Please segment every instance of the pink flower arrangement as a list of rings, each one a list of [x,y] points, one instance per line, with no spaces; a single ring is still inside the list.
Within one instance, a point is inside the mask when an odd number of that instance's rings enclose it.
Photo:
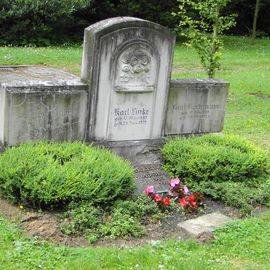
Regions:
[[[185,195],[189,193],[189,190],[187,186],[184,186],[183,188],[183,192]]]
[[[179,202],[180,206],[187,212],[189,212],[193,211],[199,207],[204,205],[204,199],[202,193],[200,192],[191,193],[191,192],[188,187],[181,182],[179,178],[175,178],[170,180],[169,185],[168,195],[167,197],[163,197],[159,194],[155,192],[154,186],[150,186],[146,187],[144,191],[146,195],[152,199],[154,201],[160,206],[164,207],[165,206],[169,206],[171,202],[171,198],[175,199],[174,200],[174,201]]]
[[[166,206],[170,205],[170,198],[168,197],[164,197],[164,198],[159,195],[159,194],[155,192],[155,190],[153,186],[149,186],[147,187],[146,187],[144,191],[146,195],[156,202],[160,206]]]
[[[176,179],[171,179],[170,182],[170,187],[172,188],[174,188],[182,183],[181,182],[179,179],[180,178],[174,178]]]
[[[154,187],[153,186],[150,186],[146,187],[144,191],[147,196],[148,196],[155,193]]]

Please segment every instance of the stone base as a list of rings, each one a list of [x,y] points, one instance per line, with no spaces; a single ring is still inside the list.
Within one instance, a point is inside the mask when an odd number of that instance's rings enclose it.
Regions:
[[[146,164],[161,164],[160,149],[165,144],[165,139],[154,139],[150,140],[130,141],[115,141],[111,142],[105,141],[96,141],[92,143],[95,145],[99,145],[108,148],[125,159],[129,160],[134,166]]]
[[[156,191],[160,193],[167,192],[168,190],[169,179],[170,179],[169,175],[162,171],[162,162],[160,152],[161,147],[165,144],[165,139],[156,139],[154,140],[126,141],[110,142],[94,142],[94,145],[99,145],[109,149],[122,157],[130,162],[135,168],[136,184],[136,194],[142,194],[146,186],[154,185]]]
[[[197,218],[188,220],[178,224],[178,227],[183,229],[193,236],[197,236],[203,233],[212,231],[218,227],[225,225],[227,223],[232,221],[233,220],[229,217],[224,215],[218,212],[213,213],[201,216]]]
[[[0,154],[4,152],[5,150],[4,146],[0,144]]]

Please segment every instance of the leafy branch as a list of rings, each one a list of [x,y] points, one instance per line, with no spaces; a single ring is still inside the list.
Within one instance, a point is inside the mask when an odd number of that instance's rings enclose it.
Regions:
[[[206,71],[209,78],[213,78],[215,76],[216,70],[220,69],[221,50],[223,46],[223,42],[220,37],[228,29],[235,25],[235,14],[229,15],[222,15],[222,11],[231,0],[204,0],[200,1],[192,0],[178,0],[179,4],[179,12],[172,14],[181,18],[177,29],[182,37],[188,38],[187,45],[193,47],[197,52],[200,58],[203,67]]]

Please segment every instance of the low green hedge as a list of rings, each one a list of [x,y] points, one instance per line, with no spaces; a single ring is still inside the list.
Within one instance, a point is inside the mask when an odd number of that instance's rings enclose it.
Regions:
[[[268,158],[266,152],[265,152],[246,140],[237,136],[225,135],[217,135],[213,134],[199,137],[183,138],[176,138],[168,141],[162,149],[162,156],[165,163],[164,168],[171,176],[183,179],[191,179],[198,182],[203,181],[213,180],[217,182],[228,181],[244,181],[254,177],[257,177],[263,174],[267,171],[269,164]]]
[[[27,203],[34,206],[40,207],[60,205],[64,205],[72,201],[78,201],[82,200],[100,204],[104,204],[109,203],[116,199],[125,197],[133,191],[135,185],[133,169],[130,164],[119,157],[106,150],[101,149],[85,145],[81,143],[51,143],[42,142],[38,143],[28,143],[7,149],[0,157],[0,188],[3,195],[15,202]]]

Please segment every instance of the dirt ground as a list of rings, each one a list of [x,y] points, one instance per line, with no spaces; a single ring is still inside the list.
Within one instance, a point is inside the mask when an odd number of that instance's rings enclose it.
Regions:
[[[91,244],[83,237],[74,237],[65,235],[61,232],[59,227],[61,220],[58,213],[35,211],[31,209],[20,208],[20,207],[11,204],[3,198],[0,198],[0,212],[3,216],[17,224],[24,232],[28,236],[37,238],[41,240],[47,240],[59,244],[76,247],[80,246],[81,247],[92,245],[93,246],[116,246],[121,247],[142,245],[154,241],[166,239],[185,239],[191,236],[184,231],[181,231],[177,226],[178,223],[188,219],[194,218],[200,215],[215,212],[219,212],[233,218],[238,218],[240,216],[237,210],[229,207],[224,206],[224,205],[209,199],[206,200],[206,207],[202,213],[182,215],[184,214],[173,215],[157,223],[146,226],[146,236],[139,238],[120,239],[112,240],[98,240],[95,244]]]

